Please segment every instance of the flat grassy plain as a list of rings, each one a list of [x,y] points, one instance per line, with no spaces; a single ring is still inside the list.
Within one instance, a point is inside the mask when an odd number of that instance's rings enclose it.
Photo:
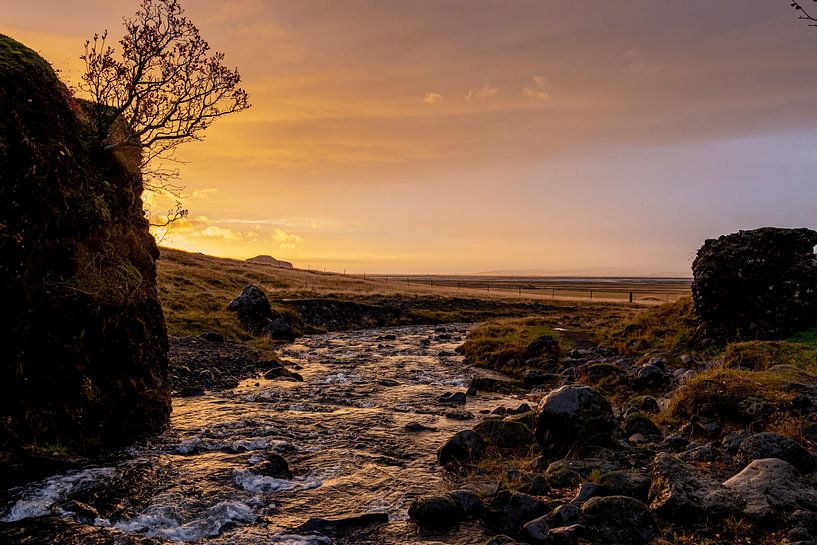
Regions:
[[[279,311],[288,312],[287,299],[327,298],[398,307],[414,323],[475,322],[493,318],[534,316],[556,327],[596,331],[636,316],[649,307],[645,305],[561,300],[552,301],[549,297],[519,296],[500,291],[489,293],[480,289],[458,289],[454,286],[433,286],[421,283],[409,283],[377,278],[367,278],[299,269],[290,269],[163,248],[157,264],[160,295],[170,335],[196,335],[206,331],[218,332],[233,340],[251,340],[232,313],[226,312],[226,306],[248,284],[258,285],[266,292],[273,306]]]

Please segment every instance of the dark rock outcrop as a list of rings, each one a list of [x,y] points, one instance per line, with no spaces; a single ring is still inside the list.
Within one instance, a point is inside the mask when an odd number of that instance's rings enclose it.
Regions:
[[[582,511],[584,524],[587,531],[595,543],[614,543],[624,545],[647,545],[658,533],[658,528],[646,505],[637,499],[625,496],[594,497],[582,506]]]
[[[227,307],[228,311],[235,312],[240,323],[251,335],[267,337],[274,340],[293,341],[297,336],[294,328],[281,316],[273,310],[268,298],[262,289],[254,285],[248,285],[242,291],[240,295],[231,301]]]
[[[706,242],[699,250],[693,265],[694,281],[692,287],[696,313],[700,323],[699,333],[706,339],[722,340],[780,339],[813,325],[817,320],[817,261],[814,250],[817,240],[817,232],[807,229],[761,228],[723,236]]]
[[[157,296],[155,262],[159,254],[145,218],[141,198],[143,186],[136,153],[104,151],[96,142],[84,110],[41,57],[18,42],[0,34],[0,156],[0,299],[4,311],[0,315],[0,449],[29,445],[37,447],[58,445],[73,450],[83,450],[125,441],[137,435],[162,429],[169,419],[170,401],[167,374],[167,336],[162,310]]]

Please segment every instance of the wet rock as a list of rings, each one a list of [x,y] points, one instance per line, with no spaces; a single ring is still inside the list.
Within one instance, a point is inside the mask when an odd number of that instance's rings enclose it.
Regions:
[[[408,512],[410,518],[420,526],[426,529],[448,529],[456,527],[461,521],[463,517],[463,513],[460,507],[456,501],[450,497],[444,496],[435,496],[418,499],[414,501],[409,507]]]
[[[303,377],[299,373],[293,372],[289,370],[282,366],[278,367],[275,367],[269,370],[264,374],[264,378],[268,380],[272,380],[279,379],[289,380],[299,382],[303,382]]]
[[[610,404],[603,396],[588,386],[568,385],[552,391],[541,400],[537,410],[535,438],[545,453],[552,452],[557,455],[565,453],[578,443],[604,443],[609,441],[613,426],[613,416]]]
[[[453,393],[449,392],[442,395],[437,398],[437,403],[445,405],[464,405],[466,402],[466,394],[462,392],[455,392]]]
[[[73,500],[71,500],[60,505],[60,508],[67,512],[70,512],[77,521],[84,524],[92,524],[100,515],[97,509],[92,506],[85,503]]]
[[[273,340],[278,340],[290,342],[294,341],[297,335],[292,326],[281,318],[272,318],[262,329],[260,335]]]
[[[817,311],[817,262],[813,250],[817,242],[817,232],[807,229],[762,228],[723,236],[715,240],[707,240],[699,250],[693,265],[694,281],[692,287],[696,313],[700,322],[700,332],[704,337],[718,340],[747,339],[776,339],[785,338],[812,325]]]
[[[634,498],[644,502],[648,500],[649,491],[651,484],[650,476],[642,472],[629,470],[616,470],[604,474],[599,481],[599,488],[598,495],[603,496],[626,496]]]
[[[684,463],[665,453],[659,453],[653,462],[652,475],[652,483],[649,495],[650,510],[657,520],[670,524],[693,524],[709,520],[719,521],[740,511],[740,501],[733,493],[716,480],[703,474],[695,467]]]
[[[744,502],[743,515],[755,521],[769,521],[777,519],[782,515],[792,514],[799,509],[806,509],[817,512],[817,491],[813,482],[807,480],[791,463],[775,458],[767,458],[755,460],[739,473],[725,482],[723,486]]]
[[[387,523],[389,519],[388,513],[374,512],[360,514],[344,515],[336,517],[322,518],[311,518],[305,523],[294,530],[297,533],[333,533],[347,531],[375,524],[380,524]]]
[[[523,493],[510,491],[502,491],[492,497],[486,506],[481,519],[488,528],[504,534],[518,535],[521,531],[523,525],[527,522],[544,515],[549,511],[546,503],[539,499]]]
[[[170,337],[169,342],[170,381],[174,394],[186,396],[203,394],[204,388],[216,391],[234,387],[238,380],[254,377],[262,370],[271,366],[280,366],[280,363],[263,359],[261,351],[241,343],[228,342],[214,343],[198,337]]]
[[[490,538],[484,545],[525,545],[519,542],[508,536],[504,535],[500,535]]]
[[[437,431],[437,429],[417,422],[410,422],[405,425],[404,430],[411,432],[427,432],[425,431],[432,432]]]
[[[485,451],[485,445],[483,440],[474,430],[466,430],[458,433],[452,437],[442,446],[437,450],[437,460],[440,465],[451,465],[459,467],[464,467],[473,463],[482,457]]]
[[[508,394],[518,393],[521,391],[519,387],[518,383],[510,381],[497,379],[489,377],[476,377],[471,380],[468,389],[469,391],[480,392],[510,393]]]
[[[214,332],[204,332],[199,335],[199,337],[206,341],[214,343],[221,343],[225,342],[225,338],[222,334]]]
[[[474,414],[469,411],[462,409],[449,409],[444,412],[445,418],[456,420],[470,420],[475,418]]]
[[[642,502],[633,498],[624,496],[593,497],[582,506],[583,524],[592,540],[597,543],[613,543],[623,545],[647,545],[658,533],[658,528],[646,505]]]
[[[395,387],[400,385],[401,384],[397,381],[392,379],[380,379],[382,380],[378,380],[378,384],[382,386],[389,387]]]
[[[812,454],[804,447],[792,439],[774,432],[761,432],[748,437],[741,445],[737,451],[735,458],[735,464],[743,468],[752,461],[767,458],[778,458],[788,462],[803,472],[810,472],[817,469],[817,462]]]
[[[288,462],[280,455],[276,453],[268,453],[265,459],[257,468],[257,472],[262,475],[275,478],[284,479],[293,479],[293,474],[289,467]]]
[[[486,419],[474,427],[474,431],[481,436],[485,444],[501,451],[529,451],[534,442],[533,432],[524,424],[518,421],[494,419]]]

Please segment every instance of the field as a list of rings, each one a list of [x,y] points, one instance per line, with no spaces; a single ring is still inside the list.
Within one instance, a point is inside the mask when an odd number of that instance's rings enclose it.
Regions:
[[[352,276],[299,269],[289,269],[162,248],[157,264],[160,294],[170,334],[179,335],[216,331],[238,340],[248,340],[248,336],[231,313],[226,311],[227,304],[248,284],[256,284],[267,293],[274,306],[283,309],[288,299],[319,298],[336,298],[376,304],[386,303],[395,306],[419,319],[425,319],[430,322],[481,321],[489,318],[534,315],[546,317],[556,325],[593,330],[636,315],[647,306],[638,304],[609,304],[596,299],[591,303],[584,298],[557,297],[555,302],[549,294],[535,292],[494,289],[486,289],[417,281]]]

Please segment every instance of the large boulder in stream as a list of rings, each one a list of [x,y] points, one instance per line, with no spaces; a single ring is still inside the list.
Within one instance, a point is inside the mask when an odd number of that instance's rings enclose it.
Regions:
[[[162,429],[167,423],[171,404],[167,376],[167,333],[157,293],[155,261],[159,254],[143,211],[138,149],[113,152],[102,149],[93,136],[86,105],[75,100],[44,58],[7,36],[0,35],[0,190],[0,444],[0,452],[27,448],[35,452],[74,451],[105,446]]]
[[[264,336],[274,340],[292,341],[297,337],[296,332],[292,325],[281,316],[279,312],[274,312],[265,292],[257,286],[248,284],[242,291],[239,296],[232,300],[227,307],[228,311],[234,312],[242,326],[251,334],[255,336]]]
[[[693,265],[694,281],[692,287],[696,313],[700,323],[700,334],[705,338],[719,341],[785,338],[812,325],[817,322],[817,261],[814,250],[817,243],[817,232],[809,229],[785,229],[768,227],[725,235],[713,240],[707,240],[699,250]]]

